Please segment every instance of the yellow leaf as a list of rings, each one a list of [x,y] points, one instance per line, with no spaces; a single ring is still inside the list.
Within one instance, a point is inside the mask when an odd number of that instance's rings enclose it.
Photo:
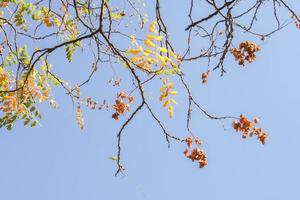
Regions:
[[[177,65],[175,63],[171,62],[170,62],[172,67],[175,68],[177,68]]]
[[[127,51],[132,54],[137,54],[141,52],[140,49],[131,49]]]
[[[154,21],[150,24],[149,31],[150,32],[155,32],[156,28],[157,22],[156,20]]]
[[[178,59],[178,57],[174,52],[170,50],[169,52],[172,57],[176,59]]]
[[[171,91],[170,90],[169,94],[174,95],[178,94],[177,93],[177,91],[173,91],[175,90]]]
[[[154,54],[154,52],[150,50],[146,49],[144,51],[144,55],[148,56],[150,54]]]
[[[159,47],[159,50],[163,53],[167,53],[169,51],[167,49],[163,47]]]
[[[149,69],[149,64],[148,66],[147,62],[143,61],[145,62],[142,62],[136,65],[140,68],[143,69]]]
[[[156,39],[158,41],[162,41],[163,37],[164,36],[157,36]]]
[[[147,57],[147,62],[150,64],[153,62],[151,58]]]
[[[165,91],[167,87],[165,86],[163,86],[160,88],[160,92],[164,92]]]
[[[162,56],[159,56],[160,62],[161,60],[161,64],[162,68],[164,66],[166,66],[166,58]]]
[[[172,82],[168,84],[168,88],[173,88],[174,86],[174,84]]]
[[[176,104],[178,103],[173,99],[171,97],[170,101],[171,102],[169,103]]]
[[[164,36],[157,36],[148,34],[147,36],[146,34],[147,39],[154,41],[152,40],[161,41],[162,41],[163,37]]]
[[[132,56],[131,61],[135,63],[140,61],[144,58],[141,56],[137,56],[139,57],[133,57]]]
[[[157,38],[155,37],[157,36],[148,34],[147,36],[146,34],[147,39],[151,40],[155,40]]]
[[[163,105],[163,107],[167,107],[170,103],[170,100],[166,100]]]
[[[168,114],[169,112],[169,117],[172,118],[174,114],[174,111],[169,111]]]
[[[166,97],[166,95],[165,94],[161,94],[159,99],[161,100],[159,101],[163,101]]]
[[[155,45],[151,40],[147,39],[144,41],[144,44],[149,47],[154,48],[155,46]]]
[[[169,111],[169,112],[174,110],[174,107],[173,106],[169,106],[167,110]]]

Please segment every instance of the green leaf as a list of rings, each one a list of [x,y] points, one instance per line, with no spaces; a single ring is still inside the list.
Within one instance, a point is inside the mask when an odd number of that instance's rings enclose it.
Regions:
[[[119,159],[115,156],[111,156],[107,158],[114,161],[117,161]]]
[[[7,130],[11,131],[13,127],[13,124],[7,124],[6,126]]]
[[[34,106],[30,108],[30,112],[33,112],[36,108]]]
[[[74,53],[75,53],[75,48],[72,44],[70,45],[66,45],[66,56],[69,62],[72,62]]]
[[[24,122],[24,126],[25,126],[29,124],[30,120],[28,117]]]
[[[35,121],[30,124],[31,127],[35,127],[38,123],[39,122]]]

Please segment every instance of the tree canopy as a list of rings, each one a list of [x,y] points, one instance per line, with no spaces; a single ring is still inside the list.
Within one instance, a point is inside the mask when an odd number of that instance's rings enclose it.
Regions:
[[[102,114],[109,114],[120,128],[117,134],[117,154],[110,159],[116,160],[117,166],[116,174],[124,170],[121,160],[121,147],[122,134],[129,123],[134,123],[133,118],[143,109],[151,116],[156,124],[160,127],[168,145],[173,140],[186,143],[186,148],[182,150],[187,158],[198,163],[200,168],[207,166],[207,156],[201,146],[201,141],[190,127],[192,112],[199,112],[210,119],[232,124],[233,130],[240,133],[242,138],[255,137],[264,145],[269,132],[260,128],[258,116],[250,119],[242,114],[238,116],[225,115],[220,117],[212,114],[202,106],[199,100],[195,98],[188,82],[189,77],[185,71],[192,70],[185,67],[190,62],[198,69],[201,62],[201,71],[198,82],[191,84],[209,84],[209,78],[213,72],[223,77],[231,66],[248,67],[263,50],[258,43],[262,43],[282,28],[300,28],[300,20],[294,8],[283,0],[226,0],[222,1],[208,0],[203,1],[193,0],[183,2],[189,9],[173,11],[186,13],[186,26],[182,33],[169,33],[169,18],[163,11],[164,1],[158,0],[149,2],[137,0],[104,0],[100,1],[88,0],[62,0],[58,1],[46,0],[5,0],[0,2],[0,108],[1,112],[0,125],[2,129],[12,130],[15,123],[22,123],[26,126],[35,127],[43,119],[39,107],[46,102],[54,109],[60,107],[52,92],[60,87],[76,108],[76,121],[82,130],[85,126],[84,109],[107,111]],[[111,98],[96,100],[95,94],[82,95],[82,91],[97,75],[103,73],[102,68],[108,68],[115,75],[105,74],[110,80],[102,82],[117,91]],[[83,79],[74,75],[72,79],[67,79],[58,71],[55,60],[58,53],[65,53],[65,61],[61,61],[60,65],[71,65],[76,56],[84,57],[87,74]],[[183,124],[186,128],[187,136],[182,138],[170,133],[161,117],[153,111],[152,104],[159,104],[169,118],[177,114],[186,116]],[[186,96],[186,113],[176,113],[176,107],[181,105],[175,100],[178,95]],[[273,24],[264,25],[264,31],[258,22],[271,17]],[[146,86],[156,94],[150,99]],[[185,42],[186,46],[178,46],[177,39]],[[186,93],[179,93],[176,88],[183,88]],[[175,34],[181,35],[174,39]],[[127,73],[117,73],[123,70]],[[211,9],[204,10],[203,6]],[[72,70],[68,70],[71,75]]]

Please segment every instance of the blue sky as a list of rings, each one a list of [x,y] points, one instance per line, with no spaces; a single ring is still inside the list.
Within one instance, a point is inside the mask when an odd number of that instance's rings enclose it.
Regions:
[[[122,142],[122,157],[127,175],[115,177],[116,163],[106,158],[116,154],[116,133],[122,123],[111,120],[111,111],[94,111],[84,110],[86,130],[80,131],[75,121],[74,107],[69,99],[59,90],[54,94],[60,105],[57,111],[42,105],[43,118],[39,127],[32,129],[17,125],[11,133],[1,128],[0,141],[0,199],[11,200],[27,199],[60,200],[70,199],[74,200],[119,199],[138,200],[145,199],[163,199],[170,200],[193,199],[268,200],[300,200],[300,162],[298,154],[300,150],[300,137],[298,128],[300,108],[299,80],[299,31],[292,24],[264,42],[259,42],[263,49],[258,53],[257,61],[242,68],[231,62],[226,63],[229,72],[223,77],[213,73],[207,85],[200,84],[200,75],[206,68],[196,62],[184,66],[189,77],[188,81],[195,96],[209,112],[218,115],[228,114],[237,116],[242,113],[251,118],[258,116],[261,120],[260,126],[271,133],[264,147],[254,138],[244,140],[230,128],[231,121],[225,121],[226,132],[218,121],[210,121],[200,113],[193,113],[192,128],[203,141],[203,147],[208,155],[208,167],[201,169],[183,156],[184,144],[172,142],[170,148],[167,147],[163,134],[145,110],[139,113],[130,125],[125,130]],[[178,104],[175,109],[175,117],[170,121],[157,100],[156,93],[150,85],[146,89],[146,95],[154,109],[161,116],[170,132],[182,137],[186,137],[185,122],[186,100],[182,88],[178,88],[179,94],[177,98]],[[114,93],[117,89],[100,83],[113,77],[112,71],[103,65],[96,79],[83,89],[83,93],[101,99]],[[182,30],[187,23],[186,12],[179,13],[181,6],[177,0],[173,9],[176,13],[163,7],[167,13],[174,17],[169,21],[171,37],[178,39],[182,33],[176,31]],[[56,70],[63,72],[65,77],[84,78],[84,73],[88,73],[84,64],[86,55],[78,52],[73,63],[68,66],[61,66]],[[59,51],[53,57],[54,67],[59,65],[60,61],[65,59]],[[116,66],[119,75],[126,75],[125,70]],[[177,48],[185,44],[178,40]],[[123,85],[131,82],[125,79]],[[263,21],[261,27],[268,21]]]

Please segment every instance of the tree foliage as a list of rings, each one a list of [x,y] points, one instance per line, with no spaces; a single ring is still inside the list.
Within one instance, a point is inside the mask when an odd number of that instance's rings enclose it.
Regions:
[[[243,115],[237,116],[215,116],[211,114],[195,99],[187,81],[188,77],[184,73],[186,63],[207,60],[207,66],[199,76],[200,80],[198,84],[207,84],[211,73],[219,73],[222,77],[226,72],[226,60],[235,59],[238,66],[244,66],[248,65],[256,60],[256,55],[263,50],[259,45],[251,41],[258,39],[264,41],[278,31],[290,24],[295,24],[296,28],[300,29],[300,20],[293,8],[285,0],[226,0],[222,1],[208,0],[190,0],[183,3],[189,6],[189,10],[179,10],[175,12],[186,12],[187,24],[185,30],[186,36],[180,39],[186,43],[185,47],[178,47],[168,31],[167,16],[160,10],[164,2],[159,0],[144,2],[137,0],[104,0],[100,1],[90,0],[62,0],[58,1],[44,0],[2,0],[0,4],[0,54],[1,58],[0,69],[0,128],[11,130],[17,121],[21,121],[25,126],[36,127],[43,116],[38,109],[41,103],[48,102],[51,107],[57,108],[58,104],[51,93],[57,87],[61,87],[76,105],[76,120],[81,130],[85,128],[83,106],[93,110],[98,109],[108,110],[116,122],[121,118],[126,118],[117,135],[117,156],[113,157],[117,164],[117,174],[124,171],[121,161],[121,140],[124,129],[141,110],[145,109],[162,130],[168,144],[173,140],[186,143],[187,147],[184,151],[184,155],[190,160],[198,162],[200,169],[207,164],[207,157],[201,146],[201,141],[190,129],[191,113],[197,110],[209,119],[222,121],[231,119],[233,129],[241,134],[243,138],[255,136],[264,145],[268,133],[258,127],[259,119],[255,117],[252,121]],[[116,95],[114,103],[104,100],[101,104],[89,96],[82,96],[81,88],[87,85],[97,72],[99,67],[112,67],[114,71],[124,67],[129,74],[112,80],[108,83],[120,88],[122,79],[132,78],[131,90],[125,91],[120,90]],[[177,104],[176,99],[177,94],[176,87],[182,87],[186,90],[187,100],[186,118],[187,138],[180,138],[168,132],[164,124],[151,107],[150,101],[159,103],[171,119],[174,116]],[[54,53],[64,48],[66,61],[72,63],[76,53],[85,55],[85,60],[90,61],[89,75],[84,81],[74,80],[64,80],[51,64],[51,57],[55,57]],[[145,94],[145,85],[154,85],[155,80],[161,82],[161,88],[152,87],[161,94],[155,99],[148,99]],[[273,19],[269,32],[265,33],[258,31],[257,24],[258,18],[268,17]],[[261,16],[262,9],[267,9],[268,13]],[[201,48],[193,44],[202,44]]]

